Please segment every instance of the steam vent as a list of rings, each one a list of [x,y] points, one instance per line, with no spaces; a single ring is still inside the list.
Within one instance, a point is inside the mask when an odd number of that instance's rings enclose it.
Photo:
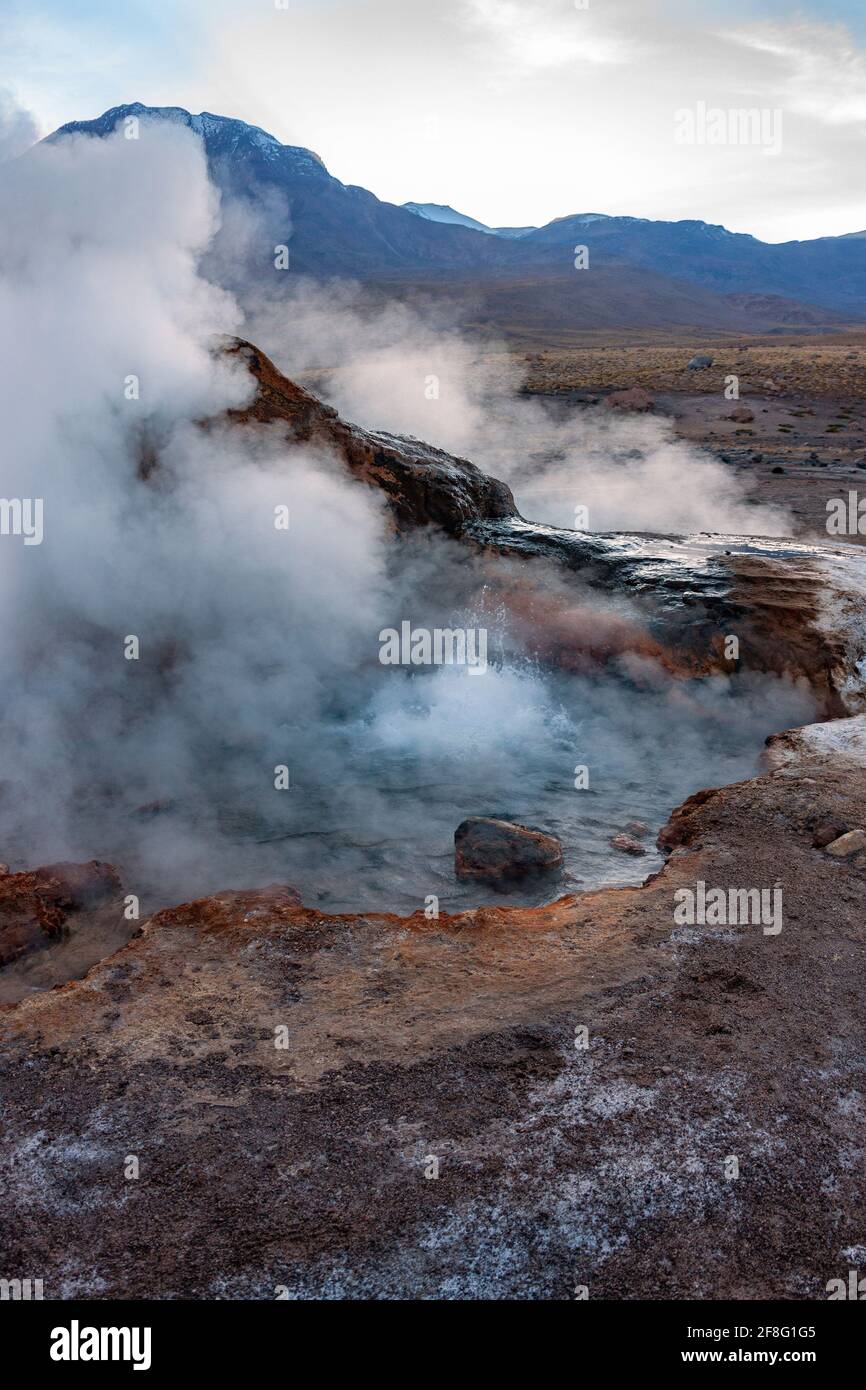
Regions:
[[[234,6],[213,13],[84,15],[9,20],[18,77],[0,92],[0,294],[10,349],[0,383],[7,445],[0,501],[0,1303],[44,1303],[14,1326],[39,1365],[114,1360],[140,1370],[224,1368],[236,1347],[285,1367],[286,1314],[253,1317],[252,1302],[569,1301],[582,1349],[654,1360],[827,1360],[848,1334],[824,1327],[824,1304],[866,1298],[864,1007],[866,891],[866,245],[845,166],[863,122],[845,82],[866,57],[863,24],[840,3],[797,21],[762,0],[727,18],[708,6],[457,6]],[[173,84],[247,116],[120,102],[131,80],[142,95]],[[346,73],[377,75],[386,52],[389,76],[349,102]],[[757,120],[726,112],[746,73]],[[374,178],[393,203],[344,178]]]

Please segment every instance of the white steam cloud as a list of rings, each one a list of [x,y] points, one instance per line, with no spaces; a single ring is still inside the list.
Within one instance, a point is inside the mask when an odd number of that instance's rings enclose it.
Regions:
[[[246,403],[253,387],[242,360],[218,352],[220,337],[242,326],[237,302],[201,272],[228,257],[235,233],[245,254],[252,248],[246,210],[220,210],[196,136],[181,127],[143,124],[138,140],[77,137],[42,146],[0,170],[0,303],[7,347],[0,397],[5,434],[3,497],[43,500],[44,540],[30,547],[16,534],[0,535],[0,829],[4,858],[16,864],[98,857],[117,862],[126,886],[150,904],[271,880],[296,881],[312,904],[414,908],[428,891],[453,896],[451,835],[463,815],[508,812],[561,831],[578,878],[603,878],[606,838],[629,814],[657,820],[699,780],[748,772],[760,737],[813,711],[808,694],[777,682],[756,683],[742,702],[724,680],[683,691],[664,677],[638,698],[626,672],[601,680],[545,672],[487,584],[491,567],[453,542],[429,535],[394,541],[378,494],[346,476],[338,460],[287,444],[277,430],[216,424],[224,410]],[[356,419],[430,436],[513,478],[524,460],[525,406],[508,406],[501,378],[472,386],[461,340],[431,330],[418,342],[418,316],[394,309],[361,331],[352,305],[319,297],[292,305],[293,320],[279,324],[287,357],[336,370],[331,393]],[[378,664],[378,632],[406,618],[429,626],[488,625],[501,661],[476,681],[454,671],[412,674]],[[598,506],[607,523],[647,521],[609,462],[598,464]],[[672,500],[687,462],[658,442],[659,460],[642,459]],[[569,466],[586,499],[591,442],[568,435]],[[580,802],[571,783],[578,760],[597,769],[593,796]],[[423,378],[436,370],[442,352],[439,412],[424,397]],[[291,789],[275,790],[274,769],[289,766]],[[289,508],[289,531],[273,524],[279,507]],[[664,741],[676,713],[676,754]],[[139,659],[124,657],[134,636]]]
[[[35,118],[30,111],[20,105],[8,89],[0,87],[0,164],[18,156],[38,140],[38,131]]]
[[[669,534],[701,532],[778,536],[790,534],[790,520],[781,508],[753,504],[732,472],[708,453],[675,438],[671,424],[661,419],[613,414],[602,407],[577,412],[521,395],[522,370],[503,345],[462,334],[444,304],[432,302],[421,308],[397,302],[381,303],[348,282],[322,292],[310,283],[301,283],[285,303],[266,303],[252,294],[248,332],[290,374],[325,369],[321,388],[342,415],[368,427],[385,428],[424,439],[472,461],[510,484],[525,518],[568,529],[575,526],[576,508],[586,508],[589,523],[578,528],[597,532],[629,530]]]

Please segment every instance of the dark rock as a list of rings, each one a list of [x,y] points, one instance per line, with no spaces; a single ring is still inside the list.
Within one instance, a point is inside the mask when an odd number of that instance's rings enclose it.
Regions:
[[[647,836],[650,832],[650,828],[643,822],[639,820],[632,820],[627,822],[624,828],[627,834],[639,839]]]
[[[712,356],[706,355],[695,355],[687,364],[688,370],[695,370],[704,369],[712,366],[714,360]]]
[[[837,822],[822,822],[816,826],[813,832],[812,845],[816,848],[823,848],[847,832],[848,826]]]
[[[266,355],[245,340],[232,339],[225,351],[242,357],[259,385],[251,405],[226,412],[232,423],[281,427],[289,440],[332,450],[360,480],[383,492],[399,529],[434,524],[452,535],[459,535],[469,523],[518,517],[511,489],[470,463],[416,439],[368,430],[342,420],[334,409],[282,375]]]
[[[495,885],[532,875],[559,871],[562,867],[562,848],[558,839],[535,828],[495,818],[474,817],[463,821],[455,832],[455,870],[458,878],[479,880]]]
[[[617,851],[637,857],[645,855],[647,852],[646,848],[630,835],[623,833],[618,833],[611,838],[609,844]]]

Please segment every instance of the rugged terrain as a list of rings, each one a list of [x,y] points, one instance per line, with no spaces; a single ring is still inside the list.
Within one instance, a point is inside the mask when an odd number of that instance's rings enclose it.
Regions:
[[[484,909],[452,918],[326,917],[300,907],[288,888],[218,896],[156,914],[136,939],[77,983],[33,997],[3,1017],[5,1274],[45,1278],[46,1297],[175,1297],[572,1298],[583,1285],[591,1298],[823,1298],[826,1282],[866,1259],[863,1176],[866,1118],[863,1096],[864,855],[839,861],[811,844],[817,823],[862,824],[866,775],[863,718],[857,717],[828,754],[819,739],[783,740],[776,765],[754,780],[698,798],[676,822],[676,847],[662,873],[643,887],[571,897],[543,910]],[[674,890],[697,881],[784,888],[784,928],[674,926]]]
[[[866,335],[856,329],[829,335],[810,334],[733,338],[718,334],[593,335],[576,330],[571,343],[537,352],[530,337],[517,335],[512,351],[524,366],[527,394],[539,396],[561,411],[593,409],[616,392],[638,387],[649,394],[654,414],[669,421],[677,437],[707,448],[726,461],[757,503],[784,507],[792,515],[796,537],[827,543],[828,500],[847,497],[849,490],[866,491]],[[711,367],[691,371],[687,365],[697,353],[711,356]],[[735,376],[739,396],[729,400],[725,389]],[[855,533],[844,538],[852,544],[863,544],[863,535]]]
[[[866,715],[861,715],[864,648],[862,553],[852,548],[702,537],[590,536],[535,526],[519,517],[507,488],[440,450],[350,425],[285,378],[250,344],[235,344],[258,378],[257,398],[233,423],[322,444],[364,483],[385,491],[397,531],[435,524],[482,561],[557,664],[585,658],[569,604],[569,584],[628,595],[646,622],[606,639],[592,659],[649,642],[675,675],[724,669],[718,637],[735,618],[751,669],[782,671],[810,682],[826,715],[850,716],[775,738],[758,777],[690,798],[661,833],[666,865],[640,887],[565,896],[546,908],[485,907],[454,916],[326,915],[303,906],[290,884],[223,893],[159,911],[136,927],[123,918],[122,886],[104,864],[0,875],[0,938],[10,970],[33,970],[2,1009],[2,1275],[44,1279],[46,1297],[305,1298],[825,1298],[826,1283],[866,1261],[862,1166],[865,1140],[862,979],[866,946],[866,850],[833,851],[840,835],[866,828]],[[782,929],[678,922],[674,893],[697,884],[782,891]],[[55,954],[85,940],[93,932],[93,968]]]

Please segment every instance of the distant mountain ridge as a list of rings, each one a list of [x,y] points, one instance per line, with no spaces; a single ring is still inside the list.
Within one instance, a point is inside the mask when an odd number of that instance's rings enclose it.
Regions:
[[[460,225],[492,235],[497,234],[494,229],[468,216],[458,212],[448,205],[428,203],[424,204],[408,202],[401,205],[406,209],[427,220],[446,225]]]
[[[488,234],[511,238],[518,238],[538,229],[533,226],[517,227],[492,227],[457,211],[448,205],[425,203],[407,202],[401,205],[406,209],[428,220],[449,225],[461,225]]]
[[[607,324],[609,306],[601,306],[591,271],[605,271],[605,295],[622,298],[622,322],[629,322],[629,300],[634,301],[635,327],[654,321],[641,317],[641,283],[652,286],[652,314],[667,322],[732,327],[770,312],[774,300],[785,301],[796,322],[797,305],[805,307],[806,321],[837,320],[866,318],[866,232],[775,245],[698,220],[665,221],[592,213],[570,214],[538,228],[492,228],[445,205],[413,203],[398,207],[357,186],[345,184],[331,174],[319,156],[303,146],[285,145],[267,132],[245,122],[207,112],[194,115],[180,107],[150,107],[138,102],[112,108],[96,119],[70,122],[47,138],[54,141],[76,133],[105,137],[126,119],[167,120],[187,126],[202,138],[212,178],[221,190],[261,206],[278,194],[290,211],[292,268],[305,274],[376,279],[477,279],[486,294],[495,281],[526,282],[537,276],[549,292],[552,277],[567,287],[561,314],[582,314],[590,324],[596,311]],[[573,260],[575,245],[589,246],[590,271],[575,271]],[[664,316],[665,284],[669,284],[670,316]]]

